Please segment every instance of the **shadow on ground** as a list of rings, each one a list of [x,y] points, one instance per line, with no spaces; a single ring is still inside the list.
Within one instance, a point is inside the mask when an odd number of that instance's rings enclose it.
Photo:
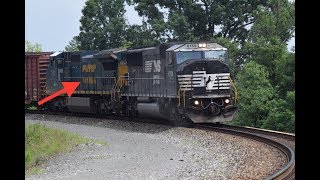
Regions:
[[[105,119],[89,117],[80,117],[60,115],[55,115],[35,114],[25,114],[25,119],[28,120],[49,121],[58,122],[69,124],[74,124],[91,126],[109,128],[111,129],[124,131],[129,132],[136,132],[153,134],[168,130],[176,127],[167,125],[165,124],[169,124],[168,121],[162,120],[153,119],[148,121],[149,122],[137,122],[141,120],[131,120],[128,118],[124,120],[117,120],[116,121],[117,117],[114,117],[114,119]]]

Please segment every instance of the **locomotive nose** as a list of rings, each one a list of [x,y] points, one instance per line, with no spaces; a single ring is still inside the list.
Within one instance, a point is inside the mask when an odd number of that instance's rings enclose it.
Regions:
[[[180,64],[177,68],[179,91],[183,91],[183,104],[186,109],[185,113],[194,123],[208,122],[224,122],[232,120],[237,110],[237,108],[235,104],[234,91],[231,85],[230,71],[228,65],[218,59],[191,59]]]

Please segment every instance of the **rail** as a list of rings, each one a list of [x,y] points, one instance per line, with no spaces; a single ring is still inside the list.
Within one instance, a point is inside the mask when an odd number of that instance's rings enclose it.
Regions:
[[[289,136],[287,133],[275,132],[268,131],[256,129],[253,130],[253,129],[245,127],[226,125],[223,124],[218,126],[213,126],[209,124],[199,124],[195,127],[202,129],[208,129],[220,131],[222,132],[245,137],[259,141],[265,143],[274,147],[280,150],[286,157],[287,163],[281,169],[270,176],[264,178],[267,180],[276,179],[295,179],[295,154],[293,150],[291,148],[284,144],[265,137],[256,134],[260,134],[268,133],[271,137],[272,135],[279,136],[275,134],[281,134],[280,136],[284,135],[282,134],[287,134],[287,136]],[[252,132],[255,131],[256,135]],[[294,138],[294,135],[290,135],[293,136]]]

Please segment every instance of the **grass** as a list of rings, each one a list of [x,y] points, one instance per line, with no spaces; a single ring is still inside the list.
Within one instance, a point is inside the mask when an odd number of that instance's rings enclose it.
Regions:
[[[41,171],[38,166],[44,162],[50,157],[63,152],[67,152],[71,150],[75,145],[85,143],[92,142],[92,140],[83,137],[76,134],[70,133],[66,131],[57,129],[49,128],[44,125],[40,124],[30,124],[25,127],[25,169],[33,174]],[[106,142],[94,141],[94,142],[102,145],[106,145]]]
[[[35,106],[27,106],[26,108],[29,110],[36,110],[39,109]]]

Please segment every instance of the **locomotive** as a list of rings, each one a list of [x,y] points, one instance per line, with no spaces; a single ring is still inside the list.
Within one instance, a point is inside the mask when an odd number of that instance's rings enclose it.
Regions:
[[[66,111],[86,113],[141,117],[150,117],[169,120],[179,125],[191,123],[218,123],[232,120],[237,110],[237,91],[232,79],[228,65],[227,49],[216,43],[212,42],[197,43],[187,42],[183,43],[164,43],[154,47],[134,49],[117,48],[99,51],[63,52],[53,53],[50,57],[47,73],[45,93],[48,95],[62,88],[61,82],[81,82],[72,96],[62,95],[45,104],[49,109],[60,111]]]

